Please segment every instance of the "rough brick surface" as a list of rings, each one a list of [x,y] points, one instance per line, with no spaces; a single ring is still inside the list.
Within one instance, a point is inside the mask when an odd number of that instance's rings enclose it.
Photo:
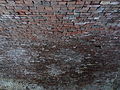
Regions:
[[[85,90],[112,90],[109,86],[107,89],[99,88],[100,83],[104,84],[103,82],[107,83],[107,80],[111,82],[110,85],[115,82],[117,86],[112,86],[116,89],[113,90],[118,90],[120,82],[116,79],[115,75],[119,75],[120,71],[118,69],[120,57],[119,58],[120,40],[120,0],[0,0],[0,76],[4,78],[23,79],[29,82],[38,83],[36,84],[41,84],[47,88],[47,85],[52,86],[48,90],[61,90],[82,90],[81,87],[87,85]],[[78,85],[78,87],[73,87],[65,88],[64,85],[72,84]],[[41,87],[39,87],[34,90],[45,90]],[[2,88],[1,85],[5,86],[0,81],[0,89]],[[22,90],[30,90],[28,89],[19,89]],[[58,86],[63,85],[63,88]],[[18,89],[10,89],[13,90],[20,90]],[[103,77],[98,75],[100,73]],[[113,77],[110,80],[109,77]],[[99,85],[96,87],[93,85]],[[55,89],[54,86],[57,86]],[[119,72],[115,72],[118,70]],[[102,73],[106,73],[105,75]],[[103,80],[106,79],[106,81]],[[88,86],[91,85],[91,87]]]
[[[71,33],[78,34],[83,31],[86,32],[92,30],[101,30],[101,28],[109,30],[110,29],[116,29],[120,27],[119,23],[119,19],[120,15],[119,14],[119,10],[120,2],[115,0],[111,1],[106,0],[102,1],[99,0],[95,1],[88,1],[82,0],[84,1],[76,0],[63,0],[65,1],[59,0],[14,0],[1,0],[0,3],[1,7],[0,5],[1,16],[0,18],[2,22],[1,21],[1,25],[6,24],[7,24],[4,28],[4,29],[8,29],[13,26],[10,24],[14,23],[14,24],[13,28],[19,30],[19,26],[25,30],[28,26],[33,27],[37,29],[37,27],[42,28],[38,30],[45,31],[48,33],[51,32],[51,34],[56,33],[57,33],[58,36],[62,36],[68,34],[70,35]],[[84,30],[79,29],[83,26]],[[77,28],[77,29],[74,28],[78,27]],[[92,23],[92,28],[91,26]],[[76,32],[79,31],[78,33]]]

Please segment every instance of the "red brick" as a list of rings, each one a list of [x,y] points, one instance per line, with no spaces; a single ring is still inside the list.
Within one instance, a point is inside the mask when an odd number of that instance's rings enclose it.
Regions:
[[[24,3],[29,6],[33,5],[33,4],[32,0],[24,0]]]
[[[66,5],[67,2],[59,2],[59,5]]]
[[[72,2],[67,2],[68,5],[75,5],[76,2],[74,1]]]
[[[46,10],[48,11],[52,11],[52,7],[46,6],[45,9]]]
[[[4,28],[0,26],[0,32],[4,30]]]
[[[15,3],[22,4],[24,3],[23,0],[15,0]]]
[[[16,13],[20,14],[18,15],[23,15],[29,13],[29,11],[27,10],[16,10]]]
[[[82,4],[83,6],[85,2],[83,1],[79,1],[79,0],[75,3],[78,4]]]

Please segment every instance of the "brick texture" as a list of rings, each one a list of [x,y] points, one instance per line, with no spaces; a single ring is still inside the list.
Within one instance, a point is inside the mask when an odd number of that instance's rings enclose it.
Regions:
[[[0,24],[1,28],[3,25],[3,29],[7,29],[9,30],[12,28],[16,29],[16,33],[21,27],[23,31],[25,34],[27,26],[28,27],[31,27],[38,31],[45,32],[49,33],[54,34],[52,38],[53,38],[56,36],[70,35],[74,34],[78,34],[91,31],[92,30],[103,30],[116,29],[120,28],[120,9],[119,11],[120,6],[120,2],[119,1],[111,0],[113,1],[107,0],[97,0],[93,1],[85,0],[60,0],[0,0],[0,20],[2,21]],[[32,30],[31,35],[28,36],[31,36],[33,34],[34,30]],[[84,30],[82,29],[81,31],[81,27],[85,29]],[[38,28],[39,26],[39,30]]]
[[[120,90],[120,0],[0,0],[0,90],[115,90]],[[20,84],[20,82],[13,84],[7,81],[6,79],[14,79],[11,81],[15,81],[19,79],[25,81],[24,83]],[[38,85],[42,85],[47,89],[36,88],[37,83]],[[25,83],[29,82],[30,86]],[[6,89],[9,87],[13,87],[14,88]],[[24,84],[28,85],[25,88]],[[68,88],[64,87],[68,85]],[[81,88],[85,86],[84,89]],[[16,87],[20,87],[19,89]],[[7,78],[4,80],[2,79]],[[50,87],[53,86],[53,88]]]

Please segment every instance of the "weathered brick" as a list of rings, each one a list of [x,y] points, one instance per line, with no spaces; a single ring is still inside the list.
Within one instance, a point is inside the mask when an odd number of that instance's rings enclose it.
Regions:
[[[110,1],[101,1],[100,4],[105,5],[110,4]]]
[[[14,8],[16,7],[12,6],[7,5],[6,8],[6,9],[11,10],[12,9],[16,9]]]
[[[76,8],[75,5],[69,5],[67,6],[69,10],[74,10]]]
[[[105,8],[101,7],[99,7],[98,9],[97,7],[97,12],[103,12]]]
[[[27,10],[16,10],[16,13],[20,14],[18,15],[23,15],[29,13],[29,11]]]
[[[69,89],[65,88],[65,90],[75,90],[73,89],[81,90],[85,85],[85,90],[102,90],[104,86],[106,90],[113,89],[117,90],[117,88],[107,88],[113,84],[118,78],[116,76],[116,72],[119,65],[114,66],[118,61],[119,53],[118,49],[117,40],[113,40],[119,38],[120,22],[120,4],[119,0],[0,0],[0,73],[1,77],[5,77],[10,78],[10,77],[20,79],[26,79],[27,82],[30,82],[30,86],[31,87],[27,86],[23,89],[11,88],[17,90],[31,90],[31,88],[37,90],[41,89],[42,87],[36,89],[31,83],[34,82],[35,86],[38,84],[43,85],[48,89],[54,90],[55,89],[64,90],[64,88],[59,85],[69,86]],[[1,90],[5,87],[5,90],[10,90],[6,88],[12,84],[10,83],[6,83],[8,84],[1,88],[1,84],[5,84],[1,79],[0,86]],[[118,88],[120,84],[115,83]],[[115,58],[112,57],[108,58],[108,56],[115,56]],[[62,74],[61,70],[65,70]],[[98,80],[102,78],[106,80]],[[94,86],[94,79],[95,81],[95,89]],[[26,50],[20,50],[24,48]],[[113,62],[112,66],[111,64],[112,60]],[[100,75],[100,78],[96,77]],[[46,87],[50,85],[50,88]],[[110,75],[112,78],[109,77],[109,73]],[[113,34],[115,36],[113,39]],[[89,57],[92,55],[94,57]],[[55,70],[57,69],[62,69],[60,70]],[[50,71],[52,71],[52,76]],[[110,83],[108,86],[108,81]],[[91,88],[91,83],[93,84]],[[74,83],[76,87],[73,86]],[[58,66],[63,67],[59,68]],[[60,74],[57,73],[60,71]],[[52,63],[53,67],[51,67]],[[53,68],[53,72],[51,69]],[[112,70],[114,71],[112,74]],[[86,84],[90,83],[90,85]],[[108,73],[105,75],[103,74]]]
[[[79,5],[84,5],[85,2],[83,1],[79,1],[79,0],[75,3]]]
[[[32,6],[34,2],[31,0],[24,0],[24,3],[28,6]]]
[[[15,3],[22,4],[25,2],[22,0],[15,0]]]
[[[52,7],[46,6],[45,9],[46,10],[48,11],[52,11]]]
[[[7,3],[6,0],[0,0],[0,4],[3,3]]]
[[[119,5],[120,3],[120,2],[116,1],[111,1],[110,4],[113,5]]]
[[[61,5],[66,5],[68,3],[64,1],[65,2],[58,2],[60,6]]]
[[[58,31],[62,29],[64,30],[67,29],[68,31],[75,30],[75,27],[80,28],[80,26],[87,26],[83,28],[85,29],[90,28],[90,26],[93,26],[90,24],[88,25],[89,22],[94,22],[92,21],[100,22],[104,21],[101,18],[105,17],[107,14],[106,20],[111,18],[110,13],[115,13],[119,12],[119,2],[115,1],[109,1],[105,0],[101,1],[99,0],[93,1],[95,0],[89,1],[82,1],[78,0],[74,1],[70,0],[63,0],[65,1],[59,0],[21,0],[10,0],[5,4],[0,4],[2,5],[0,10],[2,15],[3,14],[8,14],[3,16],[3,18],[7,21],[8,17],[7,15],[17,15],[13,18],[16,19],[12,21],[14,21],[18,24],[19,22],[21,25],[25,25],[29,24],[32,25],[32,23],[35,27],[43,25],[41,26],[45,29],[50,29],[49,25],[52,23],[53,28],[58,30]],[[30,17],[28,18],[21,18],[23,17]],[[5,0],[1,1],[5,3]],[[75,25],[73,27],[72,23],[73,24]],[[45,23],[47,25],[44,25]],[[95,28],[93,27],[91,27],[91,28]],[[45,22],[50,22],[48,23]],[[117,26],[116,23],[115,25]],[[113,21],[112,19],[111,21]],[[71,22],[72,24],[70,24]],[[10,20],[10,17],[9,18]]]

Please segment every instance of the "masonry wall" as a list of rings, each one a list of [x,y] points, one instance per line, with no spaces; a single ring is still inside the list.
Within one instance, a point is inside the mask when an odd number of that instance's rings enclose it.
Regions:
[[[0,0],[0,89],[3,90],[64,90],[83,90],[82,87],[86,90],[120,90],[120,28],[120,0]],[[34,84],[42,85],[41,88],[45,87],[45,89],[29,89],[37,86],[35,85],[28,85],[30,84]],[[25,81],[29,83],[21,83],[16,81],[19,79]],[[64,87],[65,84],[68,87]],[[20,89],[17,89],[18,85]],[[11,87],[11,89],[6,88]],[[25,88],[21,89],[20,88]]]
[[[92,30],[116,30],[120,29],[120,4],[119,0],[0,0],[0,33],[5,35],[14,39],[20,39],[39,40],[43,40],[49,38],[55,39],[61,37],[65,36],[69,36],[84,33],[86,33]]]

